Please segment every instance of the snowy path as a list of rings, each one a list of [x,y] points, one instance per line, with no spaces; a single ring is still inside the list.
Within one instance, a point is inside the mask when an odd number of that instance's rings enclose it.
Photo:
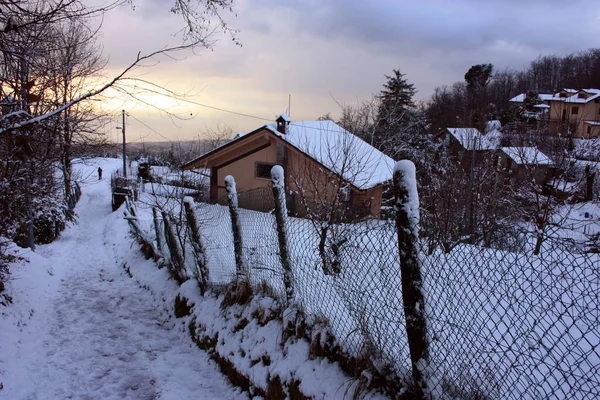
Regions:
[[[122,254],[138,250],[127,237],[122,218],[111,211],[109,187],[106,182],[91,182],[83,187],[83,195],[76,209],[79,223],[68,228],[59,240],[38,250],[38,257],[25,268],[40,267],[39,278],[23,290],[24,296],[30,296],[25,290],[36,292],[29,300],[29,311],[22,311],[12,330],[19,328],[18,334],[13,336],[5,332],[0,340],[15,342],[12,351],[0,355],[0,379],[4,387],[0,392],[0,399],[235,399],[248,397],[231,387],[206,355],[184,339],[175,324],[147,290],[141,288],[123,269]],[[16,272],[15,288],[28,282],[24,272],[21,283]],[[111,166],[101,165],[109,177]],[[20,299],[14,298],[16,309]]]

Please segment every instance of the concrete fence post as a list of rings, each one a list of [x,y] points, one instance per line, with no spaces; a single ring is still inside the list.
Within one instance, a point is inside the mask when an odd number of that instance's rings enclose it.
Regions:
[[[241,228],[239,219],[238,200],[235,179],[229,174],[225,179],[227,198],[230,213],[232,228],[234,243],[234,247],[236,267],[236,279],[238,283],[249,278],[249,273],[244,258],[243,252]]]
[[[394,169],[394,188],[396,216],[396,226],[399,251],[402,293],[407,335],[412,367],[412,372],[415,388],[415,398],[424,399],[427,391],[429,352],[429,348],[425,310],[425,300],[419,255],[419,239],[418,235],[419,223],[419,204],[416,180],[415,165],[410,161],[405,160],[397,162]]]
[[[191,235],[191,241],[197,268],[197,274],[196,278],[199,284],[201,293],[203,296],[207,289],[209,280],[209,272],[207,264],[205,247],[202,242],[199,231],[199,225],[193,208],[194,202],[191,197],[185,197],[183,201],[186,214],[187,225]]]
[[[281,166],[276,165],[271,170],[272,185],[275,207],[276,224],[277,228],[280,260],[283,268],[283,279],[286,292],[286,299],[288,306],[292,302],[294,294],[294,279],[291,264],[289,259],[287,235],[286,225],[287,213],[287,209],[285,200],[284,171]]]

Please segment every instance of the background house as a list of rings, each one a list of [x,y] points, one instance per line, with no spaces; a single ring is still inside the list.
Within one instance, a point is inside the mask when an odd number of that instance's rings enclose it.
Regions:
[[[475,157],[474,161],[478,164],[491,155],[493,155],[500,144],[501,134],[498,129],[499,125],[491,122],[487,126],[489,129],[488,133],[482,134],[477,128],[446,128],[442,133],[444,143],[449,155],[455,159],[466,168],[470,168],[472,162],[472,158]]]
[[[600,89],[583,89],[579,90],[569,89],[563,89],[552,97],[550,101],[549,121],[554,131],[564,133],[568,129],[574,138],[592,138],[600,136]]]
[[[381,211],[383,185],[392,179],[394,161],[370,145],[331,121],[310,121],[292,122],[287,114],[281,114],[274,123],[264,125],[225,144],[185,164],[182,169],[210,169],[210,199],[213,203],[225,196],[224,178],[228,175],[235,176],[238,192],[267,187],[271,184],[270,170],[275,164],[284,167],[289,210],[302,216],[312,204],[332,203],[339,201],[356,209],[361,208],[376,215]],[[255,208],[251,203],[246,208]]]
[[[554,165],[553,161],[547,156],[535,147],[501,147],[499,155],[499,164],[503,170],[507,173],[513,183],[525,182],[533,178],[537,184],[544,184],[552,177]]]

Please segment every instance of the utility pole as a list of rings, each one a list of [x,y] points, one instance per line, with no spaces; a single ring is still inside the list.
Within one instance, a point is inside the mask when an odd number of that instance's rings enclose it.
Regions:
[[[125,111],[123,108],[122,113],[122,124],[123,144],[123,174],[126,179],[127,177],[126,154],[126,139],[125,118]]]

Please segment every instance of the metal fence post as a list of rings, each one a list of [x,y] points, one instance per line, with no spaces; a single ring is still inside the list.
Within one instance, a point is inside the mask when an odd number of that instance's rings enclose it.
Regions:
[[[422,399],[426,397],[424,390],[427,386],[426,370],[429,358],[429,345],[427,337],[427,331],[423,287],[418,250],[419,203],[416,182],[415,165],[410,161],[404,160],[397,163],[394,169],[394,188],[396,215],[396,226],[399,250],[402,293],[407,335],[411,359],[416,398]]]
[[[191,197],[187,197],[183,200],[186,216],[187,224],[191,234],[191,241],[198,270],[197,272],[199,276],[197,277],[201,293],[203,296],[208,286],[209,278],[209,272],[206,259],[206,252],[199,233],[199,225],[194,212],[193,207],[194,202]]]
[[[244,262],[242,242],[241,228],[239,220],[238,203],[238,198],[236,188],[235,179],[229,174],[225,179],[227,198],[230,214],[233,234],[236,268],[236,274],[237,284],[249,277],[248,270]]]
[[[291,265],[289,258],[288,251],[287,233],[286,226],[287,211],[285,199],[284,176],[284,169],[280,166],[276,165],[271,169],[272,187],[275,205],[275,211],[278,239],[280,260],[283,268],[283,279],[286,291],[286,298],[288,306],[292,302],[294,294],[294,280]]]

